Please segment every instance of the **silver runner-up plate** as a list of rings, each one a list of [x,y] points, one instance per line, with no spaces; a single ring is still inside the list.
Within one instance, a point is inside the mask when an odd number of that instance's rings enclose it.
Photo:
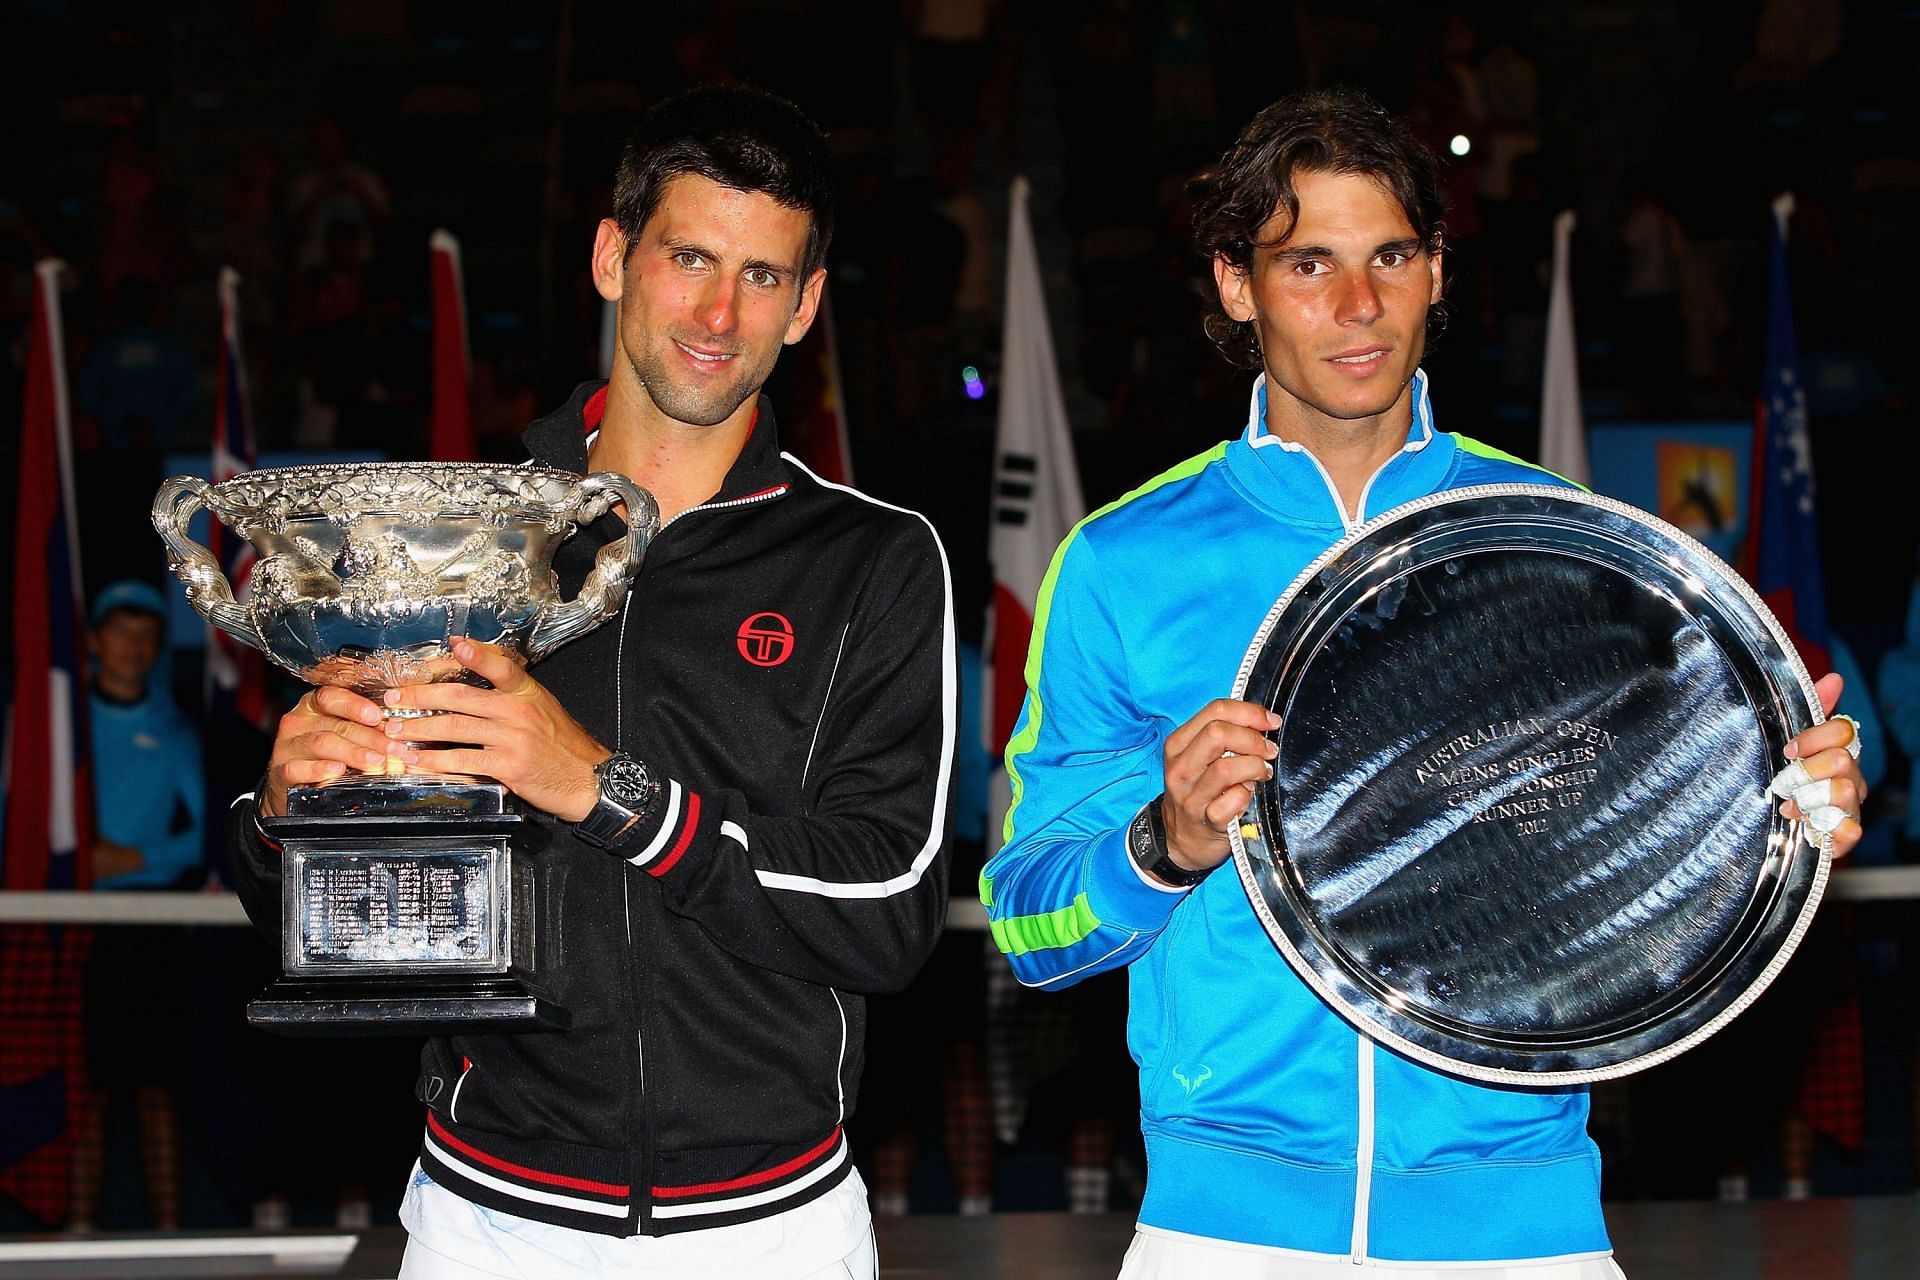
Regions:
[[[1783,967],[1809,924],[1827,880],[1829,861],[1767,793],[1789,739],[1823,718],[1810,677],[1778,622],[1744,581],[1697,540],[1622,501],[1545,485],[1464,488],[1397,507],[1351,532],[1299,575],[1257,631],[1234,692],[1280,714],[1274,777],[1260,785],[1231,838],[1241,883],[1265,928],[1298,975],[1360,1030],[1418,1061],[1473,1080],[1561,1086],[1621,1076],[1668,1059],[1705,1040],[1754,1001]]]

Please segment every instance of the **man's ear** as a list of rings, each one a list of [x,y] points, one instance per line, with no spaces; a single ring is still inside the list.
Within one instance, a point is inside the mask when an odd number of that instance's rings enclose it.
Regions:
[[[627,255],[628,241],[613,218],[604,218],[598,224],[591,260],[593,281],[598,292],[606,301],[617,301],[622,295],[624,266]]]
[[[1248,322],[1254,318],[1254,309],[1251,298],[1251,282],[1247,271],[1235,265],[1222,255],[1216,255],[1213,260],[1213,272],[1223,311],[1234,322]]]
[[[1438,304],[1442,300],[1444,289],[1444,258],[1446,250],[1443,243],[1437,243],[1429,253],[1431,280],[1430,305]]]
[[[816,317],[827,276],[825,268],[819,268],[802,284],[794,315],[789,324],[783,341],[787,346],[797,343],[809,330]]]

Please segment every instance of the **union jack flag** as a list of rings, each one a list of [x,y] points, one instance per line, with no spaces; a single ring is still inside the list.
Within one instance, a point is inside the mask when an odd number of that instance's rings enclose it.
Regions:
[[[218,280],[221,335],[212,455],[212,478],[218,484],[255,467],[256,457],[247,375],[241,349],[238,298],[240,275],[230,267],[222,267]],[[241,721],[271,733],[273,725],[264,657],[216,627],[208,626],[205,665],[205,693],[210,723],[229,708]],[[212,519],[206,544],[224,571],[237,599],[247,600],[256,556],[251,544]]]

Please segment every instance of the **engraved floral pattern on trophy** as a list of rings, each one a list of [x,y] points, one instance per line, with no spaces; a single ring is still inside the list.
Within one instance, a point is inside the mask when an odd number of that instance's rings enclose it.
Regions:
[[[605,494],[569,488],[555,501],[553,479],[565,474],[538,468],[446,463],[378,463],[370,464],[321,464],[242,473],[219,486],[222,510],[232,513],[235,528],[249,538],[257,527],[280,533],[290,520],[320,516],[343,525],[374,509],[389,513],[416,527],[442,516],[476,516],[495,528],[510,518],[538,512],[553,534],[583,519],[592,520],[613,498]]]

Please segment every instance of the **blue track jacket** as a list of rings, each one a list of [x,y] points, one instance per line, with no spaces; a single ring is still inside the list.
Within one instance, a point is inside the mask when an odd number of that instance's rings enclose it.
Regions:
[[[1123,964],[1130,973],[1129,1049],[1138,1066],[1149,1174],[1141,1225],[1336,1259],[1487,1261],[1604,1256],[1610,1249],[1600,1206],[1599,1153],[1586,1134],[1587,1091],[1492,1087],[1438,1073],[1363,1038],[1298,979],[1264,931],[1230,866],[1188,892],[1161,887],[1136,870],[1124,843],[1129,820],[1163,788],[1163,741],[1211,699],[1228,695],[1251,637],[1298,572],[1349,530],[1331,480],[1308,451],[1265,433],[1265,379],[1259,381],[1244,434],[1172,469],[1076,526],[1056,554],[1037,601],[1024,707],[1006,754],[1013,799],[1003,848],[985,867],[980,886],[996,939],[1023,983],[1054,989]],[[1406,446],[1370,480],[1360,508],[1365,518],[1435,492],[1494,482],[1565,483],[1556,476],[1461,437],[1435,432],[1423,372],[1413,380],[1414,417]]]

